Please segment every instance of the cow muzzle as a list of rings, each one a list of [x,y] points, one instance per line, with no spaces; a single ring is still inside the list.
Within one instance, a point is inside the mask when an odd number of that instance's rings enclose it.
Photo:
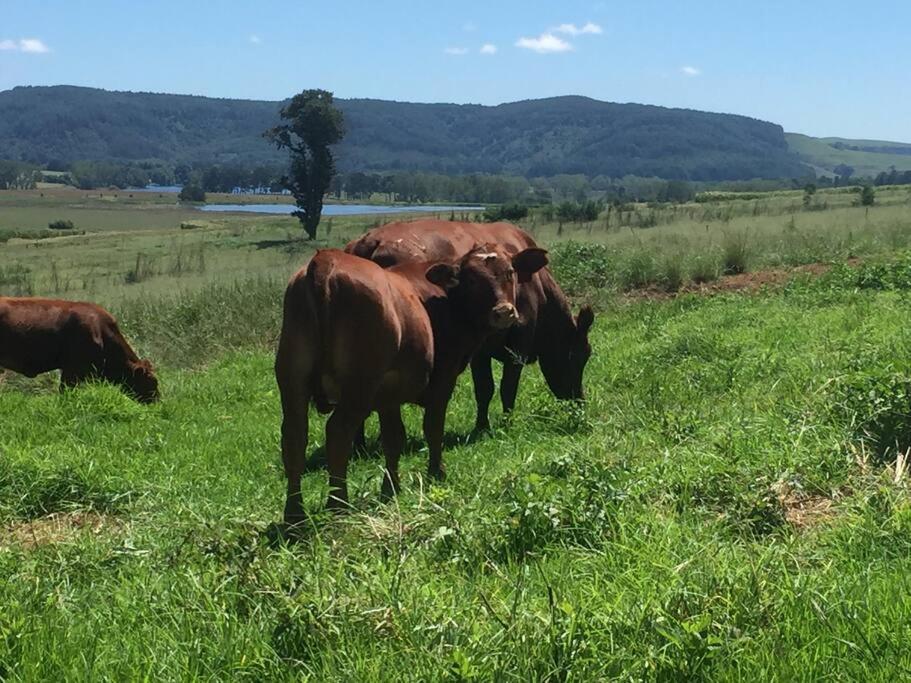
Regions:
[[[491,312],[490,317],[491,326],[495,329],[500,330],[508,328],[518,322],[519,317],[516,308],[511,304],[505,302],[494,307]]]

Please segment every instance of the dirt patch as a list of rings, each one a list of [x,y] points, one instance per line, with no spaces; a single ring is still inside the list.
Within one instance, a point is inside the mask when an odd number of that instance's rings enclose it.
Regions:
[[[835,501],[831,498],[824,496],[795,490],[787,484],[782,482],[775,487],[775,493],[781,506],[786,520],[791,526],[800,531],[809,529],[832,519],[835,515]]]
[[[46,545],[68,542],[81,535],[98,535],[122,530],[125,525],[124,521],[111,515],[106,515],[91,511],[75,511],[63,513],[53,513],[36,519],[11,523],[0,529],[0,548],[16,546],[27,549],[32,549]]]
[[[774,268],[724,276],[715,281],[703,283],[687,283],[675,292],[667,292],[655,285],[626,292],[624,296],[633,300],[648,299],[670,299],[683,294],[715,295],[725,293],[754,292],[764,288],[781,286],[797,276],[806,275],[817,278],[832,269],[832,264],[822,263],[813,263],[789,268]],[[859,259],[849,259],[846,264],[854,267],[860,263]]]

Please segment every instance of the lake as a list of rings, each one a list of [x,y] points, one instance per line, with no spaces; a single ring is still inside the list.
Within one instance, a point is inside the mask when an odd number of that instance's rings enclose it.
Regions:
[[[486,208],[482,206],[442,206],[420,205],[395,206],[381,205],[340,204],[325,204],[322,211],[322,216],[342,216],[372,214],[394,214],[419,212],[424,213],[433,212],[440,213],[445,212],[482,211]],[[232,212],[274,214],[289,214],[296,210],[296,206],[292,204],[205,204],[197,208],[205,212]]]

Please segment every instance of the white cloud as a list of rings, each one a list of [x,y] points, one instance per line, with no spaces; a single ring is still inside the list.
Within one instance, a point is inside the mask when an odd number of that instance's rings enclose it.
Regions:
[[[546,32],[535,38],[522,37],[515,43],[516,47],[532,50],[540,54],[559,53],[565,52],[573,50],[573,46],[568,42],[548,32]]]
[[[46,53],[50,51],[48,47],[40,40],[35,38],[24,38],[17,41],[8,39],[0,40],[0,50],[5,51],[20,51],[25,53],[40,54]]]
[[[260,36],[256,34],[251,34],[249,37],[249,42],[253,44],[257,45],[262,43],[262,40]]]
[[[462,47],[448,47],[444,49],[445,54],[456,56],[461,56],[465,55],[469,52],[468,48]]]
[[[496,54],[497,50],[497,46],[491,43],[487,43],[482,45],[480,49],[480,53],[484,55],[492,55]]]
[[[28,38],[19,40],[19,48],[22,52],[40,54],[49,52],[49,48],[40,40],[35,38]]]
[[[603,33],[602,27],[592,22],[588,22],[581,27],[579,27],[572,23],[565,23],[551,29],[552,31],[569,35],[574,36],[585,34],[597,35]]]
[[[683,66],[680,70],[682,74],[688,77],[696,77],[702,74],[701,70],[693,66],[687,66]]]

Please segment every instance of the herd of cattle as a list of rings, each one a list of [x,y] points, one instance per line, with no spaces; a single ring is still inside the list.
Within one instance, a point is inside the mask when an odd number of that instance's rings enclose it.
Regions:
[[[591,353],[587,335],[595,317],[587,305],[574,317],[565,296],[547,269],[547,255],[526,232],[508,223],[480,224],[430,220],[392,223],[374,229],[339,250],[321,250],[291,278],[285,293],[282,327],[275,367],[283,414],[281,433],[282,455],[288,487],[284,518],[291,525],[303,519],[300,490],[308,442],[308,413],[311,403],[322,413],[331,413],[326,424],[326,448],[330,487],[328,507],[347,505],[346,471],[349,456],[371,412],[378,412],[386,470],[381,494],[391,496],[399,489],[398,462],[406,438],[400,407],[408,402],[424,408],[423,430],[429,451],[429,476],[443,478],[442,441],[446,410],[459,374],[471,363],[477,408],[476,429],[488,428],[488,408],[495,390],[490,361],[497,358],[504,366],[500,390],[504,411],[513,409],[523,365],[537,361],[551,391],[560,399],[582,399],[582,373]],[[107,311],[93,304],[44,299],[0,297],[0,367],[31,377],[60,368],[62,386],[72,386],[88,379],[103,379],[121,386],[141,402],[156,402],[161,394],[150,362],[138,358]]]

